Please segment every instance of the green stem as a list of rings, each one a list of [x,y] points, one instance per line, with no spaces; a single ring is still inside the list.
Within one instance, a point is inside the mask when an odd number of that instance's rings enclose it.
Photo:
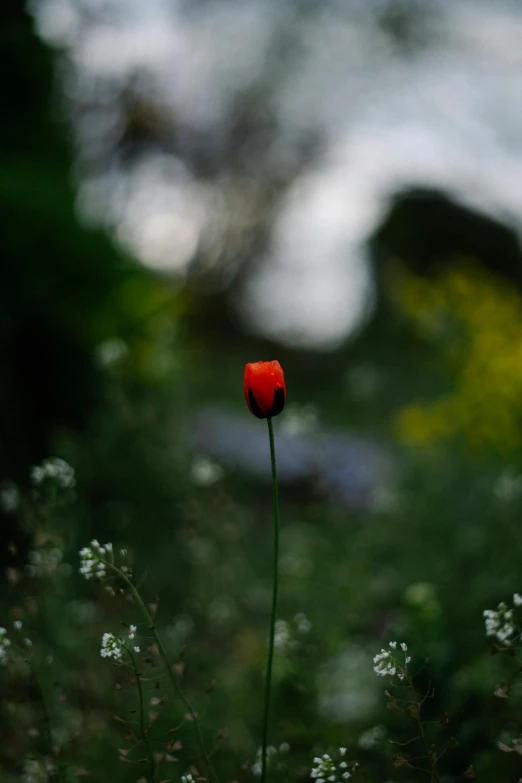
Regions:
[[[215,783],[219,783],[219,780],[214,770],[208,754],[206,750],[199,720],[197,714],[188,700],[178,680],[173,671],[162,642],[159,636],[153,619],[139,592],[127,575],[111,562],[104,561],[107,566],[111,567],[126,584],[130,590],[135,601],[141,611],[157,645],[160,655],[163,660],[169,678],[178,696],[185,706],[195,727],[201,754],[210,775]]]
[[[153,755],[148,736],[148,732],[145,726],[145,717],[143,691],[141,681],[141,675],[138,669],[136,661],[134,656],[128,648],[126,648],[134,670],[135,674],[139,700],[139,705],[140,725],[143,742],[144,742],[149,760],[151,773],[151,779],[152,783],[156,783],[155,767]]]
[[[265,783],[267,770],[267,751],[268,735],[269,713],[272,673],[276,616],[277,609],[278,589],[279,538],[279,513],[278,492],[275,447],[272,418],[267,419],[269,436],[272,479],[274,523],[273,575],[272,609],[271,614],[268,657],[265,688],[265,698],[262,743],[262,762],[261,783]]]
[[[59,783],[61,778],[59,769],[58,760],[53,748],[51,719],[47,707],[44,693],[36,670],[30,660],[31,673],[33,677],[33,681],[36,687],[40,704],[45,732],[45,736],[48,747],[48,751],[56,763],[53,766],[53,770],[50,774],[50,778],[53,783]]]

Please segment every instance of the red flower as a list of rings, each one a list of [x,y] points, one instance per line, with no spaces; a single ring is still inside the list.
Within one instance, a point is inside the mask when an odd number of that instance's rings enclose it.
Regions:
[[[262,362],[250,363],[245,366],[244,383],[244,389],[245,399],[251,412],[258,418],[270,418],[280,413],[283,409],[286,397],[286,389],[283,370],[278,361]]]

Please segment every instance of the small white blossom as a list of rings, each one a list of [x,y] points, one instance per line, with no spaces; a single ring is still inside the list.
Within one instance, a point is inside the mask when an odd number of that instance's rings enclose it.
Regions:
[[[47,480],[54,480],[59,488],[64,489],[71,489],[75,487],[76,482],[74,469],[66,462],[62,459],[57,457],[50,457],[42,462],[40,465],[36,466],[31,469],[31,479],[35,485],[41,485]]]
[[[297,625],[297,632],[300,634],[308,634],[312,627],[310,622],[304,613],[297,613],[294,619]]]
[[[514,467],[509,467],[498,477],[493,486],[493,491],[499,501],[508,504],[514,502],[522,496],[522,476],[516,471]]]
[[[24,638],[23,642],[24,644],[27,648],[31,648],[32,646],[32,641],[28,638]]]
[[[97,346],[96,352],[98,360],[101,366],[109,368],[119,363],[127,357],[128,353],[128,346],[120,337],[114,337],[106,340]]]
[[[386,731],[385,727],[381,725],[377,725],[363,732],[360,736],[357,743],[359,747],[365,750],[369,750],[375,748],[383,742],[386,736]]]
[[[181,783],[194,783],[194,780],[191,774],[186,774],[188,775],[181,776]]]
[[[375,673],[379,676],[393,676],[398,675],[399,679],[403,680],[405,672],[405,666],[409,663],[411,658],[406,656],[404,665],[394,657],[394,655],[389,650],[381,649],[380,653],[374,656],[373,660]],[[390,642],[389,647],[394,651],[397,647],[397,642]],[[400,644],[401,650],[406,647],[405,643]]]
[[[98,541],[94,539],[89,546],[81,549],[79,553],[80,559],[80,565],[79,572],[83,575],[85,579],[103,579],[107,574],[106,566],[104,561],[108,552],[112,551],[112,544],[100,545]]]
[[[135,653],[140,653],[140,647],[138,646],[134,646],[133,649]]]
[[[18,631],[21,630],[22,626],[22,621],[18,620],[17,620],[13,622],[13,625],[14,629]]]
[[[284,620],[280,619],[276,621],[275,625],[274,644],[276,648],[285,648],[290,640],[291,638],[291,634],[290,629],[288,623]]]
[[[513,609],[510,609],[505,602],[501,602],[498,606],[497,610],[484,610],[485,625],[486,631],[486,635],[495,637],[500,643],[511,644],[510,636],[511,638],[515,632],[514,615]]]
[[[199,486],[209,486],[216,483],[222,479],[224,475],[223,468],[216,462],[210,458],[205,456],[199,456],[194,459],[190,469],[190,476],[193,483]]]
[[[516,593],[513,596],[513,601],[515,606],[518,607],[522,606],[522,597],[520,594]]]
[[[129,640],[133,640],[135,637],[135,635],[137,628],[135,625],[131,625],[129,628],[129,632],[128,636]]]
[[[326,753],[321,758],[316,756],[313,760],[313,766],[310,774],[311,778],[315,780],[315,783],[340,783],[341,780],[346,780],[351,777],[351,773],[347,770],[348,764],[344,760],[337,764],[330,754]],[[339,755],[343,758],[346,752],[346,748],[342,747],[339,750]]]
[[[267,746],[267,766],[269,769],[282,771],[287,768],[284,763],[279,758],[279,754],[284,754],[289,751],[290,747],[287,743],[282,743],[278,749],[274,746]],[[257,750],[255,761],[252,765],[252,772],[255,777],[260,777],[262,773],[262,749],[260,746]]]
[[[401,650],[405,652],[408,648],[406,643],[402,642],[400,646],[401,646]]]
[[[33,578],[47,577],[52,575],[60,564],[64,555],[60,549],[55,547],[51,549],[35,549],[30,551],[28,556],[29,562],[25,568],[27,575]]]
[[[7,665],[7,651],[11,644],[10,640],[7,637],[7,631],[4,627],[0,627],[0,665]]]
[[[13,513],[19,508],[21,500],[20,492],[18,487],[13,481],[4,481],[0,486],[0,506],[5,513]]]
[[[301,405],[298,403],[291,403],[285,406],[285,415],[284,420],[281,424],[281,428],[289,435],[295,437],[310,435],[317,431],[318,427],[318,414],[316,406],[311,403]]]
[[[111,633],[104,633],[102,637],[102,643],[100,653],[102,658],[113,658],[116,660],[121,660],[122,656],[122,649],[124,645],[123,641],[117,638]]]
[[[21,779],[21,783],[47,783],[56,776],[56,769],[54,764],[50,760],[43,758],[39,760],[31,758],[24,759],[24,761]]]

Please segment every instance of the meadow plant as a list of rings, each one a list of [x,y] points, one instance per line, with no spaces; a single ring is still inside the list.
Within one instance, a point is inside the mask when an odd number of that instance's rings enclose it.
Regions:
[[[501,655],[507,661],[509,670],[504,678],[495,688],[494,695],[501,699],[507,699],[521,686],[522,660],[522,624],[521,619],[522,596],[518,593],[514,593],[511,606],[504,601],[499,603],[496,610],[488,609],[484,610],[486,636],[493,639],[491,651],[493,655]],[[505,752],[522,752],[522,737],[517,737],[512,740],[512,745],[508,746],[503,742],[498,742],[498,747]]]
[[[119,603],[136,615],[120,629],[104,626],[98,651],[106,666],[114,667],[117,690],[135,701],[129,717],[114,716],[125,734],[118,758],[122,764],[139,765],[142,783],[170,782],[165,765],[179,763],[177,779],[184,783],[209,780],[219,783],[212,761],[228,732],[219,731],[211,748],[202,729],[199,714],[184,690],[184,648],[172,655],[156,623],[157,597],[152,604],[142,595],[142,580],[135,577],[131,550],[95,539],[79,550],[79,573],[90,585],[101,587],[104,601],[117,609]],[[268,746],[272,670],[275,650],[282,658],[303,648],[313,626],[303,611],[286,620],[278,617],[279,514],[273,419],[284,407],[286,391],[282,369],[277,362],[247,364],[244,383],[245,397],[251,413],[267,420],[272,473],[274,523],[273,582],[268,649],[260,744],[251,766],[251,775],[262,780],[310,779],[313,783],[344,783],[356,775],[360,763],[348,759],[346,747],[329,747],[306,768],[292,769],[289,742]],[[41,598],[31,615],[19,606],[0,630],[0,668],[25,681],[40,715],[28,735],[33,739],[20,759],[21,780],[27,783],[64,783],[77,774],[85,774],[70,761],[75,737],[65,732],[57,698],[50,696],[48,681],[54,654],[43,641],[34,618],[40,614],[40,628],[45,626],[46,601]],[[402,719],[410,738],[394,742],[393,764],[396,769],[434,783],[442,783],[441,761],[458,743],[453,737],[447,738],[448,715],[433,715],[434,688],[427,676],[427,659],[414,671],[407,643],[391,641],[374,656],[373,666],[376,677],[388,679],[386,708]],[[17,502],[8,506],[23,519],[32,541],[25,569],[14,580],[37,580],[42,597],[54,578],[69,573],[65,556],[67,543],[55,520],[77,484],[74,471],[63,459],[49,458],[31,471],[32,489],[28,500],[15,486]],[[511,605],[501,601],[495,610],[484,610],[486,635],[493,640],[493,652],[505,654],[517,664],[512,679],[501,682],[494,694],[505,699],[517,683],[522,668],[517,643],[522,637],[522,629],[516,614],[522,607],[522,594],[514,593]],[[385,740],[386,730],[379,726],[362,733],[358,748],[368,751]],[[522,737],[516,737],[509,743],[497,743],[505,753],[522,752]],[[175,701],[159,714],[170,698],[162,690],[166,681],[171,685]],[[208,466],[200,467],[200,485],[210,484]],[[175,724],[167,733],[158,727],[175,715]],[[185,736],[192,734],[196,748],[185,747]],[[475,776],[469,766],[463,777]]]
[[[111,542],[101,544],[95,538],[89,545],[80,550],[80,572],[85,579],[115,583],[103,585],[110,590],[110,595],[114,596],[118,594],[132,601],[143,617],[146,629],[152,638],[153,643],[148,650],[149,655],[143,659],[144,663],[154,666],[158,665],[154,657],[161,659],[166,674],[174,690],[175,696],[180,699],[187,712],[186,719],[193,724],[199,749],[199,754],[207,775],[216,783],[218,779],[211,762],[211,754],[207,751],[198,715],[186,695],[182,686],[179,661],[171,661],[159,633],[151,610],[146,604],[133,580],[133,571],[129,562],[127,549],[120,548],[116,553]],[[122,760],[131,763],[133,754],[137,747],[144,746],[147,754],[151,781],[155,783],[157,772],[157,762],[175,760],[171,753],[176,743],[171,741],[167,742],[163,753],[153,754],[149,736],[153,721],[146,721],[142,686],[143,680],[136,657],[141,651],[141,647],[134,643],[138,625],[130,624],[126,638],[107,632],[103,634],[100,653],[101,657],[111,659],[118,664],[131,666],[134,675],[133,682],[138,691],[140,735],[138,739],[132,732],[128,737],[133,743],[130,747],[120,752]],[[164,703],[160,698],[157,705]],[[138,763],[144,762],[139,758]]]
[[[337,751],[333,753],[325,753],[321,756],[314,757],[310,777],[316,783],[343,783],[351,778],[353,773],[359,766],[357,762],[351,762],[346,759],[347,747],[339,747]]]
[[[434,698],[435,692],[430,680],[423,691],[417,685],[417,675],[424,671],[428,663],[426,658],[419,670],[413,674],[410,666],[412,659],[405,642],[390,641],[387,649],[382,649],[373,659],[375,672],[378,676],[390,678],[390,684],[385,693],[387,700],[386,709],[396,712],[402,716],[408,727],[413,727],[413,736],[404,742],[389,740],[397,749],[393,756],[393,764],[397,770],[413,770],[425,774],[431,783],[441,781],[439,762],[446,753],[457,746],[458,742],[452,737],[441,747],[437,746],[437,742],[430,734],[430,728],[448,724],[449,720],[446,711],[436,720],[426,719],[424,711],[427,701]]]

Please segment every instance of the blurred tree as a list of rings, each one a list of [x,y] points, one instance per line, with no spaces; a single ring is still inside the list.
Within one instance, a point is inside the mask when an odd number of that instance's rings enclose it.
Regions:
[[[97,369],[93,349],[102,339],[121,333],[129,319],[122,304],[122,286],[134,278],[137,285],[149,280],[145,272],[117,254],[107,237],[78,224],[74,210],[74,193],[70,175],[71,154],[65,126],[54,116],[59,114],[52,100],[53,58],[32,30],[32,22],[19,0],[8,0],[3,6],[0,34],[4,70],[3,113],[5,120],[0,127],[0,213],[4,228],[0,240],[3,263],[0,291],[0,403],[3,413],[0,429],[0,479],[6,477],[25,483],[29,466],[48,454],[52,432],[59,426],[82,429],[102,391],[102,375]],[[5,523],[1,526],[5,540],[12,532]]]
[[[373,255],[377,262],[384,262],[391,257],[399,258],[418,271],[429,272],[451,259],[469,257],[477,260],[494,272],[502,274],[522,285],[522,258],[519,243],[514,231],[500,222],[456,203],[445,194],[425,188],[417,188],[408,191],[396,197],[386,218],[375,233],[371,243]]]

